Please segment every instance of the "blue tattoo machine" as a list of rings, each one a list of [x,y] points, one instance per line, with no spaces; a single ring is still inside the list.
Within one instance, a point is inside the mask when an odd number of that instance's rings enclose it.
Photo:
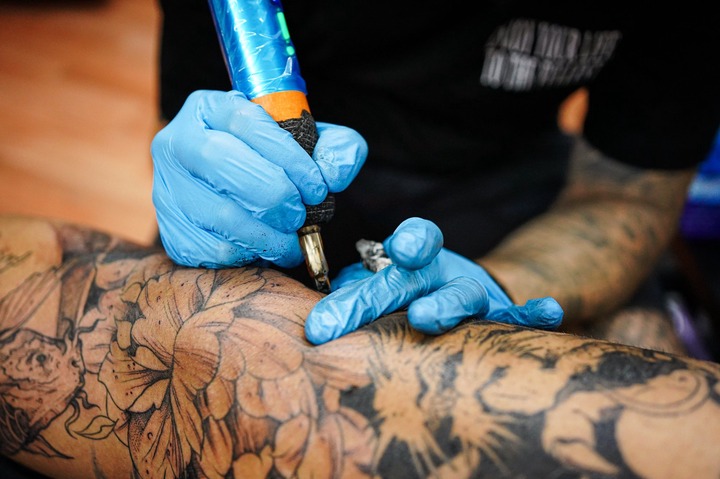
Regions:
[[[209,0],[213,17],[233,88],[243,93],[252,101],[262,106],[282,128],[290,132],[294,138],[311,156],[318,138],[317,129],[308,104],[305,82],[301,75],[294,47],[289,34],[280,0]],[[320,234],[320,225],[329,222],[334,213],[334,197],[330,193],[320,205],[306,206],[307,214],[306,221],[297,233],[309,273],[314,280],[317,290],[330,293],[329,271]]]

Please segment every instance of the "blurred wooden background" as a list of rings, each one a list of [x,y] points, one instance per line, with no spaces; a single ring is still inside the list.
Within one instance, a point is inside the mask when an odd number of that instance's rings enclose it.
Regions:
[[[155,236],[155,219],[151,199],[152,170],[149,149],[157,118],[156,66],[159,13],[155,0],[0,0],[0,213],[17,213],[58,218],[90,226],[143,243],[149,243]]]

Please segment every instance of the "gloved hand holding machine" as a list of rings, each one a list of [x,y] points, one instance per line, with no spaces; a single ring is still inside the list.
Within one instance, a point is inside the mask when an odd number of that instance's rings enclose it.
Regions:
[[[238,266],[262,259],[286,268],[298,265],[302,255],[319,291],[331,294],[319,301],[306,320],[306,338],[317,345],[351,332],[383,315],[406,307],[412,327],[429,334],[440,334],[470,316],[535,327],[552,328],[561,322],[563,311],[553,298],[532,299],[523,306],[516,305],[480,264],[442,248],[443,235],[434,223],[420,218],[407,219],[382,243],[393,264],[374,274],[360,263],[344,268],[333,282],[332,294],[319,225],[329,222],[334,212],[333,192],[343,191],[353,180],[366,159],[368,147],[361,135],[349,128],[317,122],[312,118],[306,97],[307,93],[279,0],[209,0],[234,92],[199,91],[192,94],[176,117],[153,141],[155,176],[153,194],[161,237],[170,257],[181,265],[215,267]]]
[[[307,100],[305,83],[301,75],[294,48],[286,24],[280,0],[254,1],[210,0],[211,9],[232,83],[233,88],[243,93],[252,101],[262,106],[283,129],[287,130],[311,157],[319,136]],[[319,291],[327,293],[331,291],[328,267],[320,234],[320,225],[329,221],[334,213],[334,198],[331,193],[320,204],[307,207],[305,222],[298,232],[298,236],[308,270]]]

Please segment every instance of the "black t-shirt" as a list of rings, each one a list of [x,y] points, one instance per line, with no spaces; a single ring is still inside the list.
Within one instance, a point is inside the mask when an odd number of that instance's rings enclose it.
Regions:
[[[335,219],[325,227],[327,250],[345,250],[340,266],[356,258],[353,243],[362,236],[381,240],[408,216],[425,216],[442,226],[448,247],[468,256],[481,255],[512,229],[547,208],[563,184],[569,143],[557,129],[558,105],[579,86],[589,90],[589,106],[584,131],[588,140],[607,155],[634,166],[674,170],[698,164],[707,155],[720,121],[718,18],[707,5],[683,6],[682,12],[654,4],[650,13],[627,1],[585,2],[490,1],[470,4],[457,0],[427,4],[405,1],[284,1],[283,5],[315,120],[347,125],[359,131],[368,141],[370,152],[366,166],[351,187],[338,195]],[[175,116],[188,94],[197,89],[230,89],[230,84],[206,0],[164,0],[161,60],[161,110],[166,119]]]

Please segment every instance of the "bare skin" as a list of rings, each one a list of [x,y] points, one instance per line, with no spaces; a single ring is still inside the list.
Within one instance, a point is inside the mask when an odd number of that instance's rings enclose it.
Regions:
[[[717,478],[720,474],[720,364],[558,333],[545,332],[471,319],[441,337],[423,336],[408,327],[403,313],[392,314],[356,332],[316,348],[303,340],[303,319],[321,296],[276,271],[249,267],[217,271],[177,267],[160,252],[69,225],[40,220],[0,217],[0,453],[52,477],[84,478],[147,477],[249,478],[580,477]]]

